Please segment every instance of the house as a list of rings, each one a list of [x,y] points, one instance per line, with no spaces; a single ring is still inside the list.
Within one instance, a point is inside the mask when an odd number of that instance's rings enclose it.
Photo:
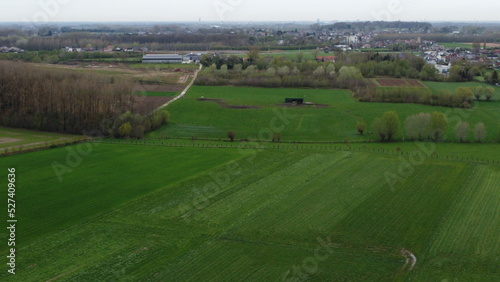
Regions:
[[[335,62],[336,58],[336,56],[318,56],[317,58],[316,56],[316,61],[321,62]]]
[[[143,56],[142,64],[143,63],[182,63],[183,61],[183,56],[176,54],[147,54]]]

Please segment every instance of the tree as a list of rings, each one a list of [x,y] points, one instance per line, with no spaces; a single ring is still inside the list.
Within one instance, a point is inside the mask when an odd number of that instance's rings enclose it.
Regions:
[[[436,142],[440,140],[444,134],[446,130],[448,125],[448,121],[446,116],[444,113],[438,112],[433,112],[431,115],[430,127],[433,134],[434,140]]]
[[[302,62],[304,58],[304,54],[303,52],[299,52],[296,57],[297,64],[298,63],[302,63]]]
[[[477,124],[474,129],[474,135],[477,142],[481,142],[485,139],[486,135],[486,129],[484,123],[481,122]]]
[[[282,137],[282,133],[280,132],[273,132],[272,135],[272,142],[279,142],[277,143],[281,142]]]
[[[469,123],[463,121],[458,123],[455,130],[457,138],[461,141],[459,142],[464,142],[464,140],[466,140],[469,130]]]
[[[384,141],[386,137],[385,133],[385,129],[383,121],[379,118],[375,118],[372,124],[372,130],[374,134],[378,137],[380,141]]]
[[[334,64],[329,64],[326,68],[326,73],[332,78],[334,78],[336,74],[336,68]]]
[[[427,113],[419,113],[417,119],[418,120],[417,125],[418,130],[417,128],[418,139],[421,141],[425,138],[429,139],[430,138],[430,134],[431,114]]]
[[[227,136],[230,140],[232,143],[236,137],[236,135],[235,131],[230,130],[230,131],[227,132]]]
[[[473,88],[467,87],[458,87],[455,92],[455,95],[460,96],[466,98],[472,98],[474,96],[476,91],[480,92],[482,91],[481,88],[483,87],[477,87]]]
[[[348,85],[348,83],[352,83],[363,79],[363,76],[358,68],[351,66],[343,66],[339,71],[338,80],[341,84]]]
[[[492,99],[494,92],[495,94],[495,89],[491,87],[487,87],[486,89],[485,87],[485,96],[488,102],[489,101]]]
[[[499,82],[499,76],[497,70],[494,70],[491,76],[491,81],[494,85],[495,84]]]
[[[241,64],[236,64],[235,66],[234,64],[233,70],[236,72],[240,73],[242,71],[243,65]]]
[[[405,123],[406,132],[410,139],[411,140],[412,140],[418,136],[419,136],[418,131],[418,115],[413,115],[406,118]]]
[[[256,69],[257,68],[253,65],[251,65],[247,67],[244,71],[245,74],[247,75],[255,73]]]
[[[277,71],[275,72],[281,77],[288,75],[290,72],[290,70],[288,66],[281,66],[283,67],[278,67]]]
[[[475,94],[473,94],[477,100],[478,101],[479,101],[484,92],[484,88],[480,86],[478,86],[473,88],[473,93]],[[458,92],[458,89],[457,90]]]
[[[223,64],[220,68],[219,73],[222,75],[226,75],[228,71],[228,66],[225,64]]]
[[[258,46],[253,46],[255,47],[251,47],[248,54],[248,60],[250,63],[254,63],[258,61],[259,57],[260,49]]]
[[[118,128],[118,132],[119,136],[123,138],[128,137],[130,136],[132,129],[131,123],[127,122],[123,124]]]
[[[359,120],[356,125],[356,128],[360,135],[363,135],[364,132],[366,127],[366,122],[365,124],[364,120]]]
[[[420,79],[425,80],[435,80],[437,76],[438,72],[438,71],[435,66],[431,64],[427,64],[423,66],[422,70],[419,75]]]
[[[385,134],[387,141],[392,141],[393,137],[397,134],[400,128],[400,121],[398,116],[396,112],[394,111],[389,111],[385,113],[384,114],[382,118],[384,124]]]
[[[276,73],[276,69],[273,67],[269,67],[267,70],[267,72],[269,75],[274,76]]]
[[[319,77],[324,76],[325,72],[325,70],[324,66],[320,65],[321,66],[318,66],[316,70],[313,73],[314,76]]]

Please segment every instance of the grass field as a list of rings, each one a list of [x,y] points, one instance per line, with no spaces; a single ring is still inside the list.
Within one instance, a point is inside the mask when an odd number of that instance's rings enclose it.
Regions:
[[[441,45],[445,47],[446,48],[454,49],[457,48],[468,49],[472,49],[472,44],[470,43],[459,43],[451,42],[448,42],[444,43],[439,43],[439,45]]]
[[[18,151],[18,148],[29,149],[35,149],[33,148],[48,146],[54,144],[61,144],[73,142],[79,140],[85,139],[85,137],[76,135],[52,133],[19,129],[10,128],[4,127],[0,127],[0,152],[10,151],[14,150]]]
[[[266,150],[259,152],[252,150],[193,148],[171,148],[109,144],[100,144],[60,183],[48,163],[65,160],[69,150],[63,148],[0,159],[0,167],[16,167],[18,180],[18,263],[16,281],[78,280],[241,281],[282,281],[286,278],[298,278],[296,269],[313,281],[379,281],[383,280],[452,281],[494,281],[498,276],[498,257],[500,246],[497,236],[500,231],[498,215],[500,169],[498,165],[427,158],[415,165],[411,173],[401,171],[401,157],[393,154],[325,149],[309,149],[304,144],[293,150]],[[500,160],[498,145],[461,145],[437,144],[436,152],[463,152],[462,146]],[[391,188],[386,179],[387,172],[405,176]],[[416,258],[414,269],[410,270],[402,250],[410,251]],[[11,281],[3,265],[0,280]],[[365,144],[370,147],[393,146],[397,144]],[[5,201],[6,192],[0,199]],[[5,230],[0,235],[5,238]]]
[[[269,132],[282,130],[284,141],[359,141],[375,139],[369,133],[363,137],[356,133],[355,126],[357,120],[362,119],[369,125],[375,117],[381,116],[385,111],[395,110],[399,115],[402,124],[407,116],[424,112],[430,112],[438,111],[446,113],[451,123],[447,132],[448,140],[455,141],[454,127],[458,121],[467,121],[473,126],[479,122],[484,122],[489,133],[487,137],[489,141],[497,140],[498,136],[500,115],[500,88],[497,87],[493,102],[479,102],[473,110],[460,110],[449,108],[409,104],[359,103],[346,90],[288,89],[247,88],[227,87],[210,87],[194,86],[184,98],[168,107],[171,117],[171,124],[159,130],[154,134],[186,138],[190,137],[224,139],[228,130],[235,130],[238,139],[252,139],[269,140]],[[434,90],[445,89],[453,90],[461,86],[470,86],[481,85],[477,83],[437,83],[425,82],[426,86]],[[279,104],[284,102],[285,98],[305,98],[305,102],[313,102],[324,106],[305,106],[289,108],[285,108]],[[222,106],[216,103],[208,101],[198,101],[200,97],[215,99],[222,99],[227,105],[250,106],[255,107],[248,109],[236,109]]]

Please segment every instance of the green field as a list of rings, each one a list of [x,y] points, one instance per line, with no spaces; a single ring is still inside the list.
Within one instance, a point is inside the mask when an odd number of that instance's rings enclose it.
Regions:
[[[286,278],[298,278],[296,269],[312,281],[386,281],[390,280],[443,281],[494,281],[498,276],[498,264],[500,223],[498,219],[500,168],[498,164],[439,159],[428,154],[408,171],[401,170],[402,158],[411,161],[409,157],[375,150],[402,146],[403,151],[420,150],[414,143],[396,144],[362,144],[364,152],[345,144],[341,149],[312,149],[305,145],[298,145],[293,149],[266,149],[261,151],[213,148],[169,148],[158,146],[98,144],[60,183],[50,164],[56,161],[63,163],[71,150],[80,151],[77,146],[55,149],[0,159],[0,167],[17,167],[18,234],[17,271],[15,278],[7,273],[5,263],[0,274],[1,281],[81,280],[85,281],[106,280],[207,281],[282,281]],[[437,144],[433,151],[438,154],[465,153],[465,149],[499,160],[500,145],[463,145]],[[387,173],[399,175],[402,179],[392,186],[387,183]],[[416,263],[410,272],[411,261],[401,253],[408,249],[416,258]],[[6,193],[2,193],[0,200],[6,202]],[[0,237],[5,238],[7,234],[4,228]],[[3,247],[0,255],[5,258],[6,253]],[[0,176],[6,180],[6,169]],[[6,214],[3,204],[0,213]]]
[[[63,144],[73,142],[79,140],[85,139],[85,137],[76,135],[52,133],[46,132],[17,129],[4,127],[0,127],[0,152],[11,151],[16,151],[20,149],[18,148],[25,149],[35,149],[33,148],[48,146],[54,144]]]
[[[445,47],[446,48],[454,49],[457,48],[468,49],[472,49],[472,44],[464,43],[458,43],[452,42],[454,43],[448,42],[446,43],[439,43],[439,45],[441,45]]]
[[[357,120],[362,119],[369,125],[375,117],[381,116],[384,112],[392,110],[398,112],[402,125],[407,116],[424,112],[440,111],[446,113],[451,123],[447,133],[449,141],[455,141],[454,127],[458,121],[468,121],[473,127],[476,123],[484,122],[489,133],[486,140],[493,141],[498,139],[500,112],[500,88],[496,88],[496,93],[492,102],[483,101],[475,104],[474,109],[466,110],[410,104],[361,103],[356,101],[347,90],[311,89],[278,89],[239,87],[212,87],[194,86],[184,98],[168,107],[172,122],[155,133],[175,138],[204,138],[225,139],[227,130],[235,130],[238,139],[269,140],[269,132],[283,130],[283,141],[312,141],[335,142],[374,140],[369,131],[364,137],[356,133],[355,126]],[[442,83],[424,82],[432,90],[448,89],[454,91],[457,87],[482,85],[478,83]],[[284,103],[285,98],[304,98],[306,102],[311,102],[323,105],[322,107],[308,106],[285,108],[279,104]],[[221,99],[226,103],[226,107],[213,101],[198,101],[201,97],[213,99]],[[249,106],[254,108],[231,108],[231,106]],[[401,133],[397,138],[402,138]]]
[[[303,59],[306,60],[315,60],[315,50],[290,50],[288,51],[280,51],[260,52],[259,55],[261,57],[267,57],[271,58],[278,57],[284,57],[292,60],[296,60],[298,55],[298,54],[302,53],[303,55]],[[317,56],[334,56],[335,54],[331,52],[330,53],[326,53],[322,51],[318,51],[320,52],[317,52]],[[248,53],[244,53],[240,54],[235,54],[235,56],[242,58],[248,57]],[[227,54],[229,56],[233,54]]]

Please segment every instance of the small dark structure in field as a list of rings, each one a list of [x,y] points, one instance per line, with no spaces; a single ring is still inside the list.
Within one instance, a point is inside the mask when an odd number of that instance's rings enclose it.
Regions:
[[[302,98],[285,98],[285,103],[289,103],[304,104],[304,99]]]

